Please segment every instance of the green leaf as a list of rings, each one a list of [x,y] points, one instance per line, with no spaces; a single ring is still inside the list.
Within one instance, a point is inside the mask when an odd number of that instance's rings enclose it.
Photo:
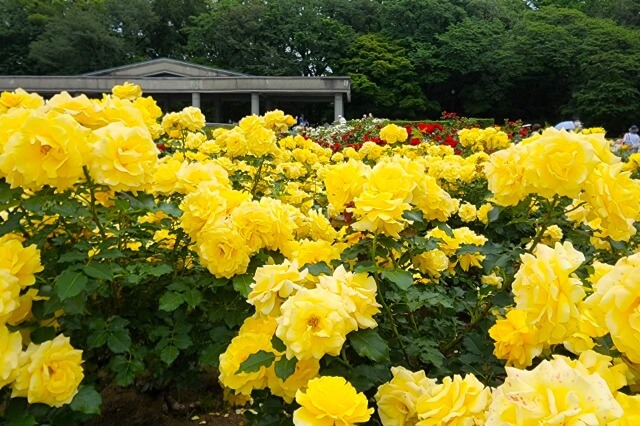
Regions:
[[[250,284],[253,283],[253,277],[248,274],[243,274],[245,275],[240,275],[233,277],[233,288],[240,293],[243,297],[247,298],[251,290]]]
[[[3,413],[2,424],[9,426],[33,426],[38,424],[34,416],[28,412],[28,403],[26,398],[10,398]]]
[[[100,409],[102,402],[102,398],[99,392],[97,392],[93,386],[83,385],[78,387],[78,392],[74,397],[69,407],[74,411],[81,412],[85,414],[100,414]]]
[[[164,311],[171,312],[175,310],[185,301],[184,297],[182,293],[173,292],[168,290],[160,299],[159,304],[159,309]]]
[[[113,274],[111,268],[109,264],[97,263],[92,263],[84,266],[83,269],[84,273],[89,276],[93,278],[109,281],[113,280]]]
[[[382,277],[392,282],[398,286],[402,290],[406,290],[413,285],[413,278],[412,274],[404,270],[396,269],[391,270],[384,270],[382,273]]]
[[[201,303],[202,299],[202,296],[200,291],[196,289],[188,289],[183,295],[184,300],[190,307],[194,308]]]
[[[313,264],[305,264],[302,269],[307,269],[311,275],[315,276],[322,275],[331,275],[333,272],[331,268],[323,261]]]
[[[271,340],[271,343],[274,349],[279,352],[283,352],[286,351],[286,346],[282,340],[274,334]]]
[[[173,269],[170,265],[166,264],[161,264],[149,269],[148,271],[144,271],[151,275],[155,277],[159,277],[166,274],[170,273],[174,270]]]
[[[487,216],[489,221],[490,222],[494,222],[499,218],[500,210],[497,206],[490,211],[489,212]]]
[[[175,346],[182,350],[186,349],[192,345],[193,343],[189,335],[187,334],[180,334],[176,336],[175,335],[174,342]]]
[[[371,329],[364,329],[349,334],[348,338],[354,349],[359,355],[366,357],[376,362],[380,362],[389,360],[389,347],[386,341],[375,331]]]
[[[127,352],[131,345],[131,339],[127,330],[123,328],[117,328],[119,329],[112,330],[110,334],[107,339],[107,345],[112,352],[116,353],[120,353]]]
[[[19,228],[20,222],[24,215],[22,212],[17,214],[11,214],[8,220],[4,221],[0,227],[0,235],[4,235],[13,231]]]
[[[163,362],[168,365],[172,364],[178,356],[179,355],[179,351],[177,347],[172,345],[169,345],[165,347],[160,351],[160,357]]]
[[[410,221],[422,223],[424,221],[423,212],[419,211],[408,210],[403,212],[402,217]]]
[[[35,344],[39,344],[46,341],[54,339],[56,335],[56,331],[54,327],[40,327],[33,331],[30,336],[33,343]]]
[[[70,297],[73,297],[81,293],[85,288],[88,280],[86,276],[81,272],[66,270],[59,275],[54,284],[56,292],[60,300],[64,300]]]
[[[287,359],[286,356],[282,356],[279,360],[275,362],[274,369],[277,377],[284,381],[285,381],[292,375],[293,375],[296,369],[297,362],[297,358],[293,357],[292,359]]]
[[[65,253],[58,258],[58,263],[68,263],[87,260],[88,255],[84,252],[78,252],[73,251]]]
[[[241,363],[235,374],[244,373],[250,373],[259,371],[261,367],[269,367],[273,362],[276,356],[272,353],[261,350],[259,352],[251,354],[245,361]]]
[[[95,348],[100,347],[106,344],[109,333],[105,328],[97,329],[92,333],[88,336],[87,341],[89,348]]]

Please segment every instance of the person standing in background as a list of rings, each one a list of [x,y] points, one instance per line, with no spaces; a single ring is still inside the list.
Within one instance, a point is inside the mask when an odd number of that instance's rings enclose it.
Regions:
[[[622,141],[623,144],[628,147],[630,151],[634,153],[638,152],[640,145],[640,135],[638,135],[639,128],[635,125],[632,125],[627,133],[623,136]]]

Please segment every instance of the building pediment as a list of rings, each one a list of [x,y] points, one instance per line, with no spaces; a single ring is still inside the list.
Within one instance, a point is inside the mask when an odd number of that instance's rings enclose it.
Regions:
[[[210,67],[166,58],[160,58],[153,60],[131,64],[83,74],[85,76],[124,77],[136,77],[159,78],[170,77],[181,78],[204,77],[228,77],[247,76],[244,74]]]

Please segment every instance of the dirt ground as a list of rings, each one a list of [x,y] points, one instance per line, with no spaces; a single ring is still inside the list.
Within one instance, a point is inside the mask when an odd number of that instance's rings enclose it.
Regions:
[[[213,401],[212,406],[206,409],[197,403],[191,402],[186,397],[179,400],[172,396],[163,394],[152,395],[144,394],[133,388],[124,389],[113,386],[108,386],[102,391],[103,402],[101,416],[93,421],[89,426],[109,426],[116,425],[139,426],[151,425],[158,426],[210,425],[217,426],[245,426],[245,418],[241,410],[229,409],[220,401]]]

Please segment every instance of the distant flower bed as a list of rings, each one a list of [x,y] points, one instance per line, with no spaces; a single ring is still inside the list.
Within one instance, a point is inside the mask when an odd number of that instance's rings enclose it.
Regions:
[[[157,392],[201,385],[203,373],[217,378],[228,407],[244,406],[252,423],[425,425],[436,424],[635,424],[640,410],[639,285],[640,154],[614,152],[602,128],[577,133],[547,129],[530,137],[520,121],[487,127],[450,114],[443,121],[403,125],[369,117],[326,128],[297,128],[292,117],[279,110],[243,118],[237,126],[205,132],[205,117],[196,107],[165,114],[136,85],[124,84],[98,100],[61,93],[47,100],[21,90],[0,95],[0,360],[0,414],[12,424],[83,423],[100,412],[102,389],[113,385]]]

